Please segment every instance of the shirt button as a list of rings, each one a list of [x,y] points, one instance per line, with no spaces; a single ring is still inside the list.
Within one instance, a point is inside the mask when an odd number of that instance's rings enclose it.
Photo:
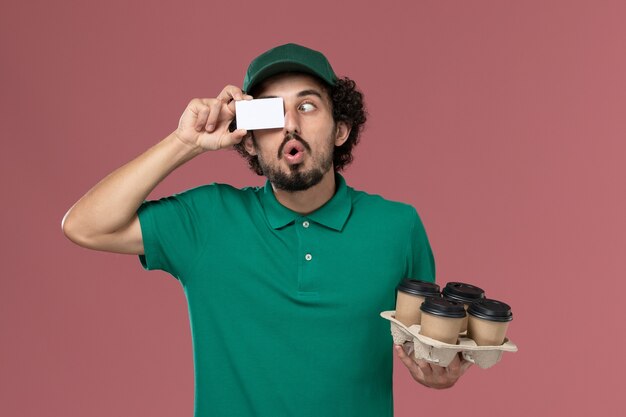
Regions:
[[[302,225],[304,228],[308,228],[309,226],[310,225],[308,221],[304,221],[302,224]]]
[[[312,259],[312,255],[310,254],[306,254],[305,257],[306,260],[309,261]]]

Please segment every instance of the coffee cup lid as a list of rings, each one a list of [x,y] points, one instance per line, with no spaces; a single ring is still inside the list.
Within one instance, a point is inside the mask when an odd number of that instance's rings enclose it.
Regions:
[[[420,296],[433,296],[440,297],[440,289],[439,285],[433,282],[429,282],[413,279],[403,279],[399,285],[397,286],[397,290],[407,293]]]
[[[476,286],[470,284],[459,282],[448,282],[442,291],[442,295],[447,298],[456,301],[468,304],[476,300],[485,298],[485,294],[484,290]]]
[[[421,311],[435,315],[452,318],[462,318],[466,316],[464,304],[443,298],[427,297],[420,307]]]
[[[511,321],[513,317],[510,306],[503,302],[491,299],[483,299],[473,302],[468,309],[468,314],[475,316],[475,317],[491,321],[504,322]]]

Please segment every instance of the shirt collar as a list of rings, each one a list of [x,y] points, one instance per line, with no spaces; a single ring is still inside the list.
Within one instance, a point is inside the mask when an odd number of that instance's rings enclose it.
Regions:
[[[339,174],[335,172],[335,177],[336,191],[332,198],[321,207],[307,216],[303,216],[287,208],[278,202],[275,197],[271,183],[267,180],[264,188],[262,198],[262,202],[266,216],[270,224],[273,229],[279,229],[294,222],[299,218],[306,217],[311,220],[322,225],[338,231],[342,230],[348,218],[351,211],[352,205],[345,179]]]

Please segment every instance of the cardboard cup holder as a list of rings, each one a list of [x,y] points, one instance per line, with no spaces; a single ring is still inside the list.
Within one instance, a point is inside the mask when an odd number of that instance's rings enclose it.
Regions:
[[[500,361],[503,352],[516,352],[519,348],[506,337],[503,344],[499,346],[479,346],[471,339],[465,336],[465,333],[461,333],[457,344],[447,344],[420,334],[421,325],[413,325],[407,328],[405,325],[395,319],[395,311],[386,311],[379,314],[385,319],[391,322],[391,332],[394,343],[399,345],[412,344],[409,348],[409,354],[412,349],[416,359],[422,359],[437,365],[446,367],[460,351],[464,359],[475,364],[480,368],[485,369],[491,367]]]

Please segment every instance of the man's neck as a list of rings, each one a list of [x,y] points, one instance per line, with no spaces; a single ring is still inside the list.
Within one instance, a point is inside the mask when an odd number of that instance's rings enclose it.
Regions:
[[[309,214],[322,206],[332,198],[336,191],[335,174],[333,169],[330,169],[318,184],[306,190],[293,192],[277,189],[272,185],[275,197],[279,203],[291,210],[300,214],[305,215]]]

